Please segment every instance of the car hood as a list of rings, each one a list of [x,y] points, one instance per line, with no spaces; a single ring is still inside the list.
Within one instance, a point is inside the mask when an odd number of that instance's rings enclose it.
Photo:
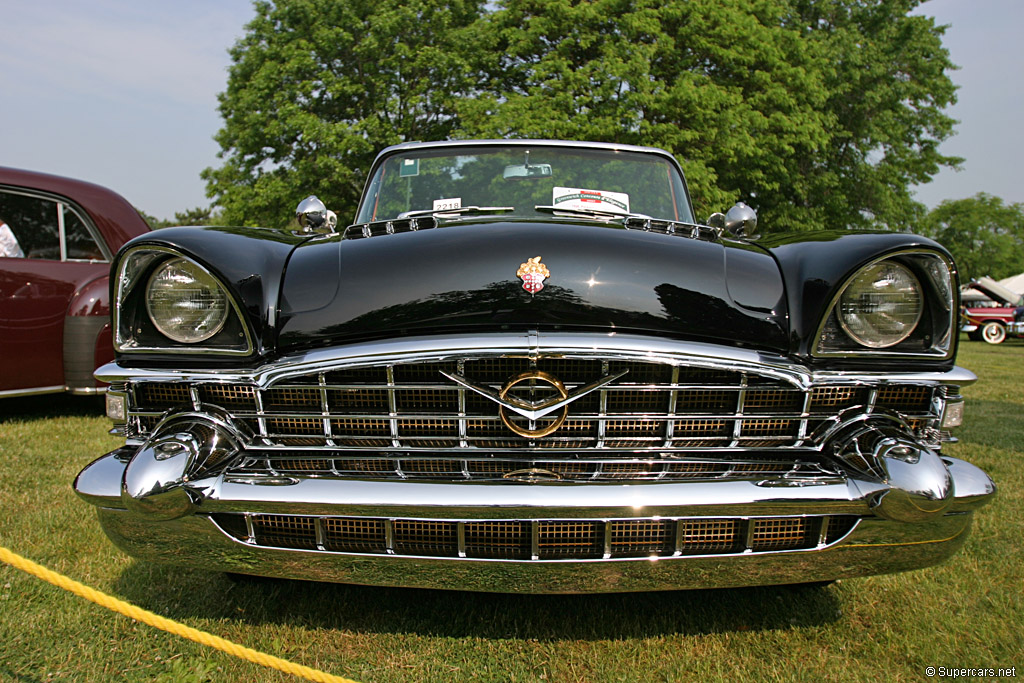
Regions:
[[[278,350],[399,334],[506,329],[634,331],[783,351],[787,344],[785,299],[782,279],[774,260],[760,248],[741,243],[729,244],[623,228],[619,225],[572,221],[453,221],[432,229],[360,239],[329,238],[300,245],[290,259],[281,293]],[[517,273],[529,259],[538,259],[549,271],[541,289],[531,294]]]
[[[995,281],[987,277],[982,277],[971,281],[968,286],[981,292],[995,301],[1000,302],[1008,306],[1016,306],[1021,305],[1022,296],[1012,291]]]

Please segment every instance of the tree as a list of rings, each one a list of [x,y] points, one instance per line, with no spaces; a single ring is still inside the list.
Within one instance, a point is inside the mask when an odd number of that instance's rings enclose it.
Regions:
[[[772,230],[883,226],[903,228],[915,209],[908,185],[927,181],[944,165],[954,165],[960,160],[938,154],[937,145],[951,133],[953,121],[941,111],[954,101],[955,87],[946,73],[953,68],[941,43],[942,31],[931,18],[909,15],[918,0],[691,0],[684,2],[605,0],[577,4],[563,0],[504,0],[497,11],[481,20],[488,30],[477,32],[486,86],[478,99],[459,102],[463,134],[532,137],[564,137],[658,145],[674,152],[683,164],[700,217],[742,199],[759,210],[764,225]]]
[[[928,213],[918,231],[937,240],[951,251],[958,264],[962,281],[987,275],[995,279],[1000,279],[1024,272],[1024,204],[1017,203],[1005,205],[1001,198],[982,193],[970,198],[945,201]]]
[[[208,225],[223,224],[222,215],[213,213],[213,207],[197,207],[181,212],[176,212],[173,219],[158,219],[142,211],[137,209],[151,229],[156,229],[173,226],[181,226]]]
[[[222,207],[226,222],[252,225],[285,226],[299,201],[315,193],[343,220],[354,214],[364,179],[375,154],[383,147],[404,141],[446,139],[454,129],[454,100],[468,89],[460,44],[462,33],[480,15],[476,0],[347,0],[289,0],[255,3],[256,17],[248,24],[246,34],[233,48],[227,91],[220,96],[220,110],[226,124],[216,136],[225,164],[204,170],[208,195]]]
[[[910,186],[927,182],[944,166],[956,167],[963,159],[940,154],[938,145],[952,134],[955,121],[942,111],[956,102],[956,87],[948,75],[955,68],[941,42],[945,27],[936,26],[934,18],[910,14],[922,0],[793,0],[794,20],[812,41],[820,43],[825,52],[824,86],[828,94],[824,109],[831,117],[829,142],[817,154],[804,160],[801,174],[805,196],[790,198],[814,209],[821,222],[854,227],[884,227],[915,230],[914,219],[924,207],[913,200]]]
[[[817,75],[815,45],[801,43],[799,34],[783,26],[785,4],[782,0],[761,2],[753,12],[745,1],[699,0],[675,2],[604,0],[574,4],[558,0],[507,0],[498,11],[484,19],[490,30],[477,32],[483,42],[477,53],[493,57],[480,65],[487,75],[485,92],[475,99],[460,101],[462,135],[473,136],[560,137],[660,146],[675,153],[683,165],[700,216],[726,207],[737,199],[780,191],[784,180],[797,174],[796,160],[813,153],[827,141],[827,118],[819,112],[827,96]]]
[[[683,165],[700,218],[742,199],[759,210],[762,226],[771,231],[874,226],[905,229],[921,209],[908,190],[959,160],[938,154],[938,144],[951,133],[953,121],[942,112],[956,95],[941,30],[931,18],[909,15],[920,0],[500,0],[496,3],[382,0],[336,3],[325,0],[257,2],[257,16],[232,52],[234,62],[220,107],[226,124],[218,136],[225,165],[205,171],[209,192],[232,221],[283,225],[300,198],[314,192],[341,216],[350,215],[372,157],[383,146],[404,140],[488,137],[566,138],[652,145],[670,149]]]

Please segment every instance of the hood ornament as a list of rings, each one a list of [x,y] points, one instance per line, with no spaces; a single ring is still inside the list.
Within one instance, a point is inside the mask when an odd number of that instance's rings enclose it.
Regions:
[[[530,258],[525,262],[521,264],[516,274],[523,282],[523,289],[532,294],[539,292],[544,286],[543,281],[550,276],[550,272],[545,264],[541,263],[541,256]]]

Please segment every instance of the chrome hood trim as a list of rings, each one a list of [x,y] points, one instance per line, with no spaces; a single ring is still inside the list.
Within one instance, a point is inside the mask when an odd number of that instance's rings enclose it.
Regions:
[[[255,369],[163,370],[124,367],[115,362],[103,366],[94,373],[97,379],[109,383],[129,381],[246,382],[263,388],[289,377],[356,366],[441,361],[477,354],[488,356],[529,357],[568,355],[583,359],[623,359],[753,372],[778,379],[804,391],[822,380],[835,384],[858,384],[863,382],[949,384],[961,386],[975,383],[975,374],[959,366],[950,370],[912,373],[812,371],[782,355],[705,343],[670,340],[637,335],[527,332],[521,333],[468,334],[440,337],[416,337],[367,342],[288,354]]]

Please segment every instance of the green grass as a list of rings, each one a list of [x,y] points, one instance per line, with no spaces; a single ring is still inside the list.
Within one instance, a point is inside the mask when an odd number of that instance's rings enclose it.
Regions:
[[[979,383],[964,390],[968,401],[966,423],[947,452],[980,465],[994,477],[1001,490],[993,504],[981,510],[965,548],[945,565],[915,572],[845,581],[822,589],[768,588],[593,596],[514,596],[271,581],[236,584],[221,574],[140,564],[119,552],[103,536],[91,507],[75,498],[69,483],[84,464],[121,443],[108,434],[101,401],[54,397],[0,401],[0,545],[75,579],[160,614],[285,659],[363,681],[604,681],[720,679],[785,680],[923,680],[925,667],[1016,667],[1024,674],[1024,473],[1019,460],[1024,449],[1024,341],[1010,340],[998,347],[962,342],[960,364],[979,374]],[[5,565],[0,565],[0,681],[269,681],[293,679],[162,632],[107,611]]]

